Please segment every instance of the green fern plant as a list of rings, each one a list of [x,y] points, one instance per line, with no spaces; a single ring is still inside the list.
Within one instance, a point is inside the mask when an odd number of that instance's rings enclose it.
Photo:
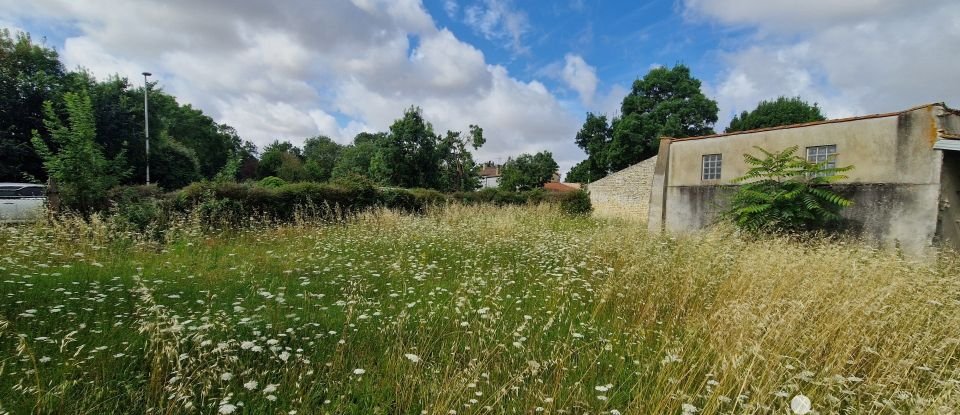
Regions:
[[[730,209],[725,213],[740,229],[752,232],[793,232],[823,229],[842,221],[841,210],[852,205],[852,201],[842,197],[825,186],[848,177],[842,174],[851,170],[854,166],[830,167],[830,160],[817,163],[808,161],[796,155],[798,147],[794,146],[779,152],[771,152],[755,146],[763,155],[763,159],[750,154],[744,154],[745,160],[751,167],[745,175],[734,179],[734,183],[742,183],[732,197]]]

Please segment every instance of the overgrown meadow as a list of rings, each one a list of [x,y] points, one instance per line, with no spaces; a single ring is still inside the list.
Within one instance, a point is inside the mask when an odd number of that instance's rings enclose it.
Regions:
[[[375,211],[341,222],[302,221],[285,225],[261,223],[240,230],[212,231],[191,217],[169,225],[162,242],[123,232],[106,220],[0,227],[0,413],[303,414],[343,413],[450,414],[493,413],[641,414],[790,413],[790,400],[797,395],[809,396],[815,413],[953,413],[960,405],[960,260],[952,253],[921,262],[852,242],[799,242],[786,239],[745,240],[721,229],[693,236],[659,236],[629,222],[565,217],[552,207],[451,207],[420,216]]]

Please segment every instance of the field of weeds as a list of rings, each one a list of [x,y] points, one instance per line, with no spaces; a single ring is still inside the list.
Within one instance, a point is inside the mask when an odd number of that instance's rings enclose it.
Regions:
[[[784,239],[743,240],[721,230],[685,237],[653,236],[637,225],[618,221],[563,217],[551,208],[450,208],[421,217],[376,211],[345,222],[255,226],[241,231],[211,232],[187,221],[168,229],[166,242],[149,242],[112,229],[106,222],[0,227],[0,413],[303,414],[326,413],[466,414],[475,413],[636,414],[790,413],[790,401],[799,395],[809,397],[814,413],[950,413],[960,406],[960,260],[952,253],[921,263],[855,243],[800,243]]]

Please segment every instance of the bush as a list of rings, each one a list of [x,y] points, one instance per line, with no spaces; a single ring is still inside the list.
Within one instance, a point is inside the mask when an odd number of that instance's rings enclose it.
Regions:
[[[380,190],[380,205],[386,208],[406,212],[422,212],[424,207],[414,193],[408,190],[400,188],[385,188]]]
[[[843,222],[839,211],[853,203],[829,189],[828,185],[846,177],[842,173],[851,170],[854,166],[838,167],[829,167],[829,160],[818,163],[808,161],[796,155],[797,145],[778,152],[771,153],[759,147],[755,147],[764,155],[763,159],[744,153],[745,162],[752,166],[744,176],[734,179],[735,183],[744,182],[732,197],[730,209],[725,213],[740,229],[750,232],[801,232],[828,229]]]
[[[139,185],[137,186],[120,186],[110,189],[107,194],[108,203],[112,218],[120,227],[131,231],[140,232],[146,231],[149,226],[158,222],[162,211],[161,203],[163,199],[163,193],[157,185]]]
[[[285,180],[275,176],[269,176],[260,180],[258,183],[259,186],[267,188],[278,188],[287,184]]]
[[[578,190],[573,192],[565,193],[560,201],[560,210],[566,214],[573,216],[584,216],[589,215],[592,211],[592,204],[588,192],[582,190]]]

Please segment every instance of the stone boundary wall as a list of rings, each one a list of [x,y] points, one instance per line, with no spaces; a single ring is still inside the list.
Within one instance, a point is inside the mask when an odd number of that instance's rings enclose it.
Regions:
[[[614,173],[604,178],[588,184],[587,188],[589,192],[595,216],[600,217],[611,217],[635,220],[643,223],[647,222],[652,183],[657,157],[655,156],[641,162]]]

